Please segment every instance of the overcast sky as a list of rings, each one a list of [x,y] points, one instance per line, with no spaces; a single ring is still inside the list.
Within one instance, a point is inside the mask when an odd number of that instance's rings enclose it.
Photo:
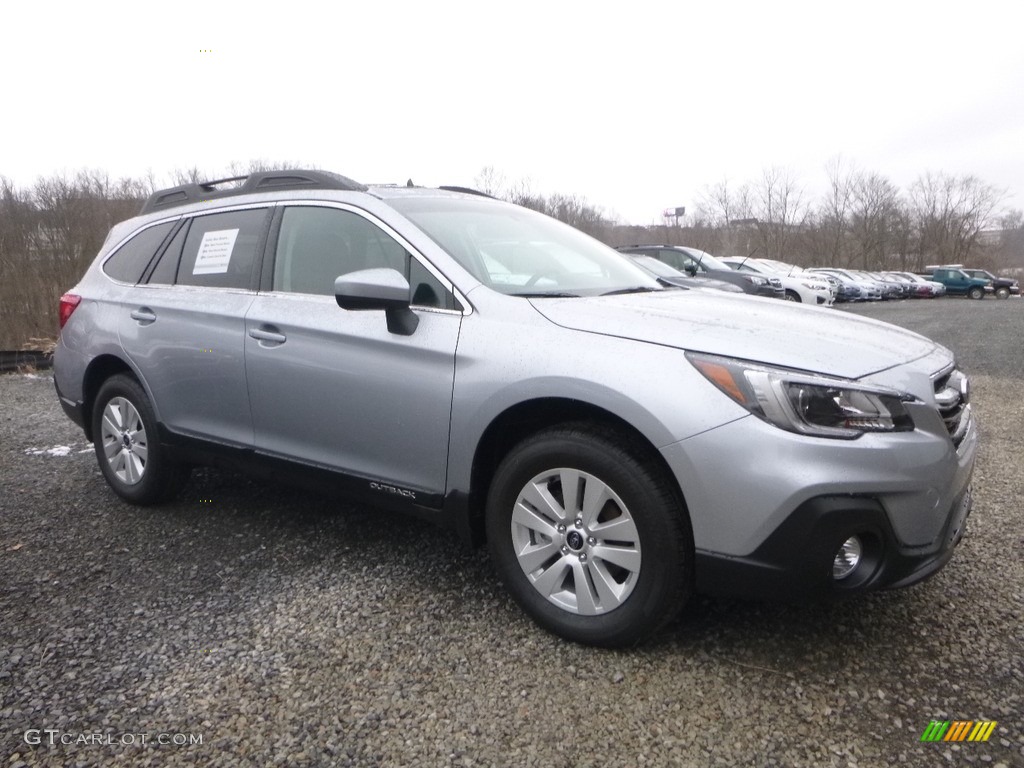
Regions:
[[[318,2],[36,2],[8,3],[0,33],[5,69],[0,135],[0,174],[25,187],[41,175],[93,167],[117,176],[154,174],[164,182],[172,169],[194,167],[217,174],[234,161],[287,161],[334,170],[364,182],[473,185],[486,165],[512,180],[526,179],[534,192],[578,194],[623,221],[651,224],[665,207],[694,206],[703,190],[726,179],[733,185],[755,180],[770,166],[788,170],[812,197],[823,189],[830,159],[882,174],[905,189],[924,171],[971,174],[1008,191],[1007,205],[1024,209],[1024,4],[1018,0],[961,2],[720,2],[625,2],[389,0]]]

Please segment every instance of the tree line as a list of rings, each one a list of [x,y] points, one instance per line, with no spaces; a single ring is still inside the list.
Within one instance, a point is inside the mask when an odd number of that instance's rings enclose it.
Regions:
[[[549,214],[611,245],[650,243],[689,245],[720,255],[756,255],[809,266],[920,270],[932,263],[966,263],[991,269],[1024,268],[1024,212],[1004,209],[1005,193],[973,176],[925,173],[903,191],[881,174],[848,168],[836,160],[827,167],[827,193],[814,200],[806,195],[797,179],[782,169],[765,169],[758,179],[738,185],[723,182],[707,187],[682,221],[668,220],[646,226],[623,225],[578,194],[537,194],[524,179],[511,182],[492,168],[484,168],[474,183],[483,192]],[[84,170],[39,178],[33,186],[22,189],[0,175],[0,350],[42,346],[57,334],[56,313],[60,295],[77,282],[102,245],[111,226],[136,214],[144,200],[158,187],[153,177],[113,179],[102,171]],[[244,166],[233,164],[223,176],[237,176],[256,171],[295,167],[293,163],[252,162]],[[193,168],[173,172],[171,185],[216,177]]]
[[[581,197],[562,195],[541,196],[530,192],[528,181],[510,183],[489,167],[476,180],[483,191],[559,218],[612,245],[652,243],[693,246],[720,256],[743,255],[775,259],[803,266],[830,266],[872,270],[922,270],[931,263],[965,263],[989,269],[1024,269],[1024,212],[1003,208],[1007,193],[971,175],[956,176],[943,173],[924,173],[906,190],[900,189],[880,173],[847,168],[838,159],[827,166],[827,192],[816,200],[807,196],[798,180],[781,168],[768,168],[756,180],[736,185],[724,181],[704,189],[692,210],[680,222],[669,216],[661,225],[623,226]]]

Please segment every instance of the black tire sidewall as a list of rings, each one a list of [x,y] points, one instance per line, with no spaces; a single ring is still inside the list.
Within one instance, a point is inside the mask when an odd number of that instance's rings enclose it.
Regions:
[[[101,471],[111,488],[124,499],[135,504],[144,505],[159,503],[172,494],[180,484],[182,472],[180,467],[166,459],[158,438],[157,421],[149,400],[141,386],[135,379],[123,374],[108,379],[101,387],[94,402],[92,421],[94,448]],[[144,474],[141,482],[131,485],[122,482],[114,473],[103,451],[101,422],[104,410],[109,402],[118,397],[128,400],[139,414],[146,432],[147,442],[147,456]]]
[[[486,523],[490,552],[500,576],[513,597],[534,620],[553,633],[574,641],[606,647],[626,647],[640,642],[676,615],[688,597],[692,586],[692,539],[688,517],[663,477],[617,446],[601,438],[578,431],[558,430],[537,436],[512,450],[497,470],[488,495]],[[597,616],[579,616],[554,605],[536,590],[521,569],[513,548],[511,536],[511,514],[521,489],[538,474],[559,467],[572,467],[598,477],[617,493],[631,513],[640,538],[641,568],[637,583],[625,602],[613,610]]]

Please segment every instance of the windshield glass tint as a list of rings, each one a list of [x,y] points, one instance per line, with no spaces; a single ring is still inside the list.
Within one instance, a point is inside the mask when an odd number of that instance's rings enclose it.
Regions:
[[[537,295],[552,294],[597,295],[613,291],[635,288],[660,289],[658,282],[619,253],[568,225],[524,208],[491,200],[470,200],[455,198],[400,198],[387,201],[411,220],[481,282],[495,290],[510,295]]]

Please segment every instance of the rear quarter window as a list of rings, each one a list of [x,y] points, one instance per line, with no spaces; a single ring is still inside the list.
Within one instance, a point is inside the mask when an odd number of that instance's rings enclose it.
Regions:
[[[172,229],[174,222],[164,222],[144,229],[122,245],[104,263],[102,269],[110,277],[119,281],[133,284],[138,283],[153,257]]]

